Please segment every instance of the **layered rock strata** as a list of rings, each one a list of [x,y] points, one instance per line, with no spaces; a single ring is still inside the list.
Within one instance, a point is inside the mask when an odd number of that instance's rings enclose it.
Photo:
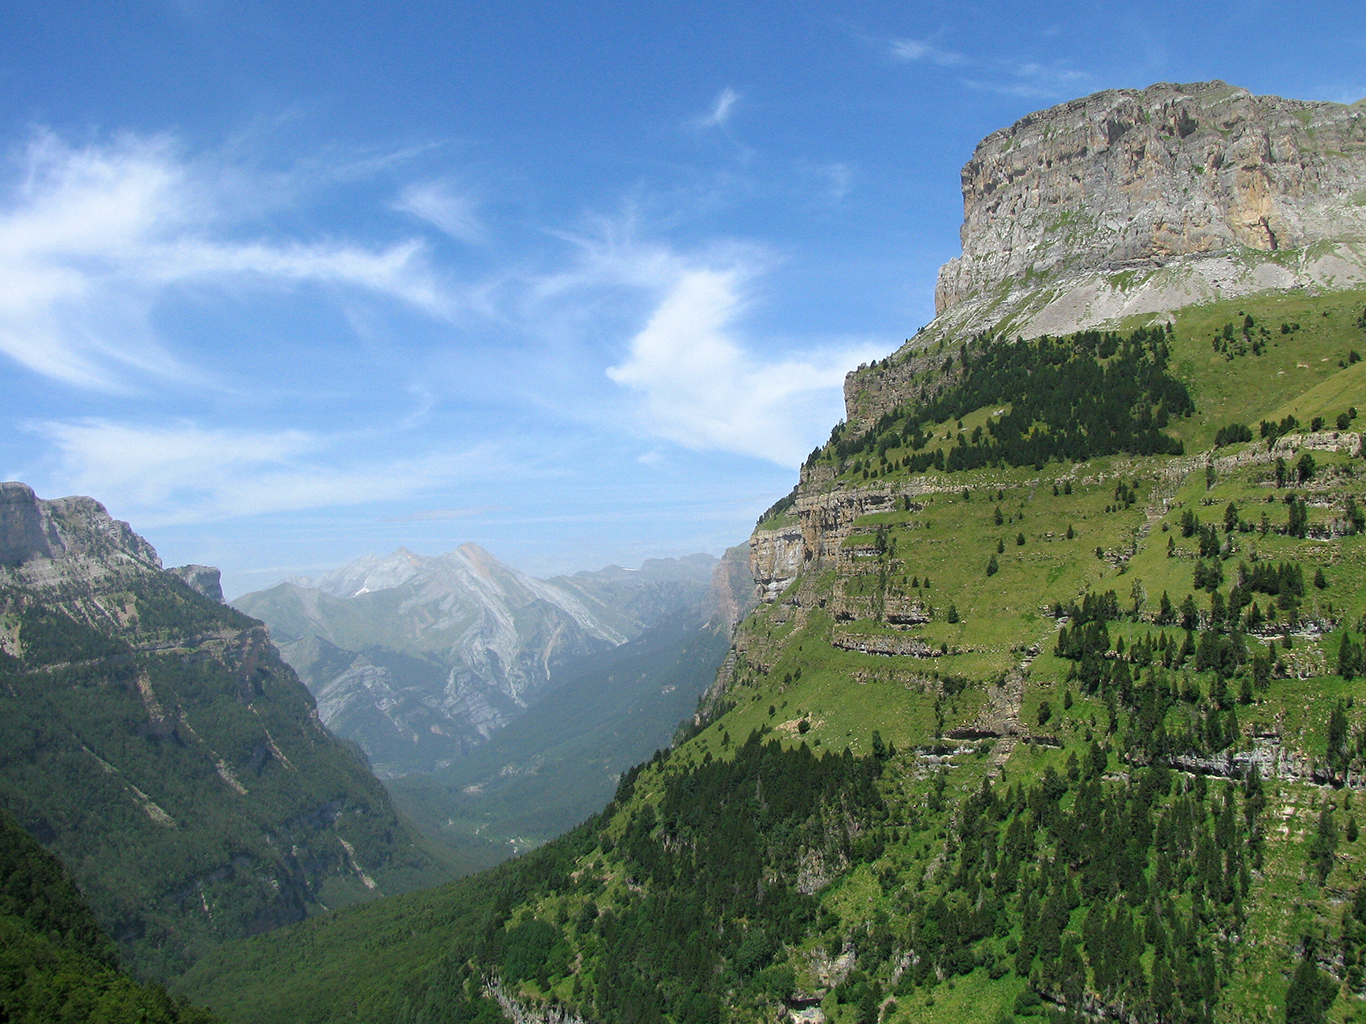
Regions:
[[[926,347],[941,340],[960,341],[981,330],[1028,338],[1118,324],[1135,316],[1160,320],[1164,313],[1184,306],[1268,291],[1339,289],[1366,283],[1366,100],[1352,105],[1257,96],[1221,81],[1183,85],[1159,84],[1143,90],[1110,90],[1034,113],[982,140],[963,170],[962,254],[941,267],[936,288],[936,318],[892,358],[851,373],[844,385],[850,429],[864,430],[908,395],[906,388]]]
[[[1188,254],[1209,254],[1244,248],[1266,252],[1302,248],[1316,242],[1366,239],[1366,107],[1261,97],[1219,81],[1189,85],[1158,84],[1143,90],[1109,90],[1033,114],[983,139],[962,171],[964,204],[963,255],[942,267],[936,290],[936,311],[944,312],[1008,280],[1040,281],[1086,270],[1153,269]]]

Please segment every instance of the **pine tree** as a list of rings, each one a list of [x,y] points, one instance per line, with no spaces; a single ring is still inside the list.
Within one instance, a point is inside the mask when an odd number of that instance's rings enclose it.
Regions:
[[[1348,680],[1352,679],[1362,671],[1362,647],[1354,642],[1349,631],[1344,630],[1339,647],[1337,674]]]

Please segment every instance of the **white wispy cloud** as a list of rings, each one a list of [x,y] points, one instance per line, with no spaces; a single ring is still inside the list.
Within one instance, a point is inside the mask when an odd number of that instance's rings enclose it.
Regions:
[[[969,88],[1032,99],[1058,99],[1072,96],[1093,82],[1093,76],[1061,64],[1050,64],[1034,60],[986,59],[973,57],[941,47],[927,40],[900,38],[886,41],[887,51],[894,60],[910,63],[928,63],[942,68],[959,70],[966,76],[959,80]]]
[[[541,256],[539,264],[507,262],[478,285],[450,283],[425,242],[411,238],[380,246],[279,236],[240,238],[257,221],[239,194],[254,187],[242,167],[187,159],[172,139],[128,137],[77,148],[45,133],[14,157],[11,181],[0,186],[0,354],[62,384],[105,391],[153,390],[168,380],[205,384],[204,375],[165,346],[154,327],[158,304],[170,297],[305,287],[326,291],[355,323],[384,304],[350,302],[357,295],[377,296],[450,322],[480,320],[487,334],[525,339],[519,371],[498,377],[498,388],[573,421],[639,437],[642,432],[696,450],[727,451],[795,466],[838,416],[843,372],[887,346],[833,340],[821,356],[764,356],[739,327],[748,286],[772,270],[777,259],[759,246],[722,238],[683,250],[664,241],[673,222],[644,199],[614,216],[587,217],[577,231],[545,231],[567,245],[565,254]],[[486,446],[458,452],[440,440],[404,459],[384,458],[376,444],[338,435],[334,426],[272,432],[205,413],[200,422],[160,419],[152,409],[134,418],[44,419],[25,428],[49,447],[50,480],[65,491],[96,494],[149,527],[422,497],[514,460]],[[402,187],[392,205],[468,242],[484,231],[474,201],[442,178]],[[437,404],[442,384],[434,379],[413,390],[416,408],[386,429],[414,430]],[[477,329],[460,337],[461,366],[507,365],[507,348],[478,354]],[[710,115],[722,127],[738,99],[726,89]],[[837,199],[847,187],[847,168],[822,168]],[[664,465],[659,453],[642,456],[647,464]],[[448,507],[430,517],[464,514]]]
[[[483,245],[487,238],[487,229],[477,214],[478,204],[471,195],[455,191],[448,181],[428,181],[407,185],[393,206],[399,211],[409,213],[434,226],[454,239],[472,245]]]
[[[891,40],[889,44],[892,56],[897,59],[910,62],[926,61],[941,67],[960,67],[969,63],[968,59],[962,55],[952,51],[943,49],[927,41],[904,38]]]
[[[873,346],[826,352],[816,358],[766,362],[748,353],[736,337],[735,322],[745,306],[743,291],[746,275],[742,270],[699,267],[679,273],[645,325],[632,339],[627,360],[606,370],[611,380],[643,394],[645,419],[652,432],[693,450],[719,450],[758,457],[790,467],[803,460],[814,436],[832,422],[830,404],[839,396],[845,372],[873,352]]]
[[[11,158],[9,179],[0,195],[0,260],[7,270],[0,278],[0,352],[36,373],[79,388],[119,391],[134,388],[140,378],[192,380],[199,376],[165,347],[150,326],[155,306],[174,289],[186,287],[289,287],[306,284],[384,296],[438,317],[452,317],[460,304],[433,275],[423,241],[409,240],[375,248],[333,241],[237,240],[227,236],[224,214],[234,200],[217,189],[235,176],[185,160],[170,139],[123,136],[102,145],[71,147],[51,133],[40,133]]]
[[[507,506],[484,505],[459,508],[427,509],[396,517],[387,518],[381,521],[392,524],[453,521],[507,511]]]
[[[136,514],[140,525],[149,527],[327,507],[340,507],[412,497],[486,469],[496,461],[486,447],[451,453],[429,453],[404,459],[364,460],[346,452],[351,439],[295,430],[270,432],[233,428],[207,428],[188,422],[152,427],[94,419],[75,421],[48,421],[28,425],[28,431],[49,441],[58,452],[61,465],[56,477],[79,493],[95,494],[122,514]]]
[[[1072,96],[1085,89],[1092,80],[1090,75],[1072,69],[1029,62],[1004,67],[1008,76],[994,79],[964,78],[964,84],[974,89],[1030,99],[1051,100]]]
[[[695,119],[693,125],[698,128],[725,127],[736,104],[741,98],[739,93],[731,87],[725,87],[717,96],[708,112],[700,117]]]

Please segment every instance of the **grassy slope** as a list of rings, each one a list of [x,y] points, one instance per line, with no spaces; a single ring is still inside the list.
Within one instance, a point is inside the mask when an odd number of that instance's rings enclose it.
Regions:
[[[1172,427],[1186,444],[1186,472],[1172,473],[1172,459],[1114,457],[1074,466],[986,470],[929,479],[951,485],[920,510],[862,519],[848,545],[867,547],[879,526],[896,542],[890,584],[907,589],[915,576],[938,615],[916,632],[951,653],[935,658],[885,657],[831,646],[832,633],[902,634],[871,619],[836,624],[820,601],[875,586],[846,572],[799,581],[783,601],[761,608],[742,628],[739,646],[756,656],[736,669],[728,712],[639,778],[632,801],[602,826],[618,842],[632,810],[659,797],[665,778],[710,758],[726,758],[752,729],[824,751],[868,752],[874,727],[899,748],[880,784],[891,810],[888,846],[874,861],[847,871],[821,892],[825,928],[781,950],[803,992],[818,990],[812,956],[865,933],[880,912],[896,928],[909,893],[934,891],[955,804],[990,774],[1014,783],[1037,779],[1048,765],[1060,772],[1096,738],[1104,739],[1109,708],[1065,679],[1072,664],[1051,653],[1056,626],[1047,605],[1113,589],[1126,609],[1139,597],[1150,611],[1165,589],[1175,605],[1192,590],[1195,538],[1182,538],[1178,520],[1185,509],[1217,524],[1230,500],[1256,525],[1264,508],[1273,527],[1287,518],[1264,462],[1218,472],[1208,487],[1203,459],[1219,426],[1293,414],[1305,425],[1318,414],[1332,421],[1351,404],[1366,408],[1366,378],[1360,364],[1341,368],[1352,348],[1366,349],[1366,334],[1356,325],[1366,294],[1243,300],[1183,311],[1175,320],[1174,361],[1197,401],[1197,415]],[[1277,1020],[1300,936],[1311,930],[1333,935],[1345,896],[1360,883],[1361,843],[1343,843],[1324,887],[1309,873],[1304,846],[1325,799],[1366,818],[1359,797],[1299,780],[1269,783],[1265,859],[1247,898],[1247,939],[1232,949],[1219,1011],[1225,1020]],[[335,958],[353,956],[353,934],[389,928],[408,912],[395,902],[361,909],[247,946],[246,961],[222,960],[192,979],[191,990],[229,1012],[270,988],[275,1009],[240,1013],[239,1020],[287,1019],[301,1004],[281,978],[312,978]],[[1364,687],[1329,674],[1339,632],[1296,636],[1288,665],[1314,673],[1310,679],[1280,678],[1238,713],[1245,747],[1253,729],[1277,729],[1284,748],[1321,760],[1327,716],[1337,700],[1354,701]],[[1226,595],[1239,559],[1296,559],[1309,577],[1322,566],[1327,589],[1307,588],[1301,614],[1357,628],[1366,609],[1366,537],[1300,540],[1256,530],[1232,535],[1238,550],[1224,563]],[[983,969],[915,989],[884,1008],[885,1020],[996,1021],[1009,1012],[1026,982],[1010,971],[995,980]],[[1029,667],[1018,719],[1023,732],[1046,733],[1058,745],[989,740],[940,745],[934,736],[976,721],[1001,696],[989,683],[1020,663],[1031,645],[1041,648]],[[1311,526],[1339,515],[1345,492],[1366,503],[1360,458],[1316,450],[1318,472],[1308,488]],[[1266,354],[1227,358],[1209,345],[1227,322],[1240,326],[1245,311],[1270,328]],[[587,898],[571,890],[530,892],[513,912],[554,922],[572,919]],[[595,849],[581,856],[579,868],[603,878],[598,905],[630,902],[630,889],[611,855]],[[409,972],[435,942],[414,928],[369,973],[403,961]],[[291,942],[293,973],[249,976]],[[547,980],[556,998],[573,1005],[577,997],[572,970]],[[838,1024],[854,1024],[856,1008],[826,995],[822,1007]],[[1362,1003],[1345,990],[1330,1011],[1332,1019],[1357,1019]],[[1145,620],[1110,624],[1129,643],[1159,628]],[[591,970],[603,952],[570,929],[565,938],[588,955],[580,970]],[[1135,504],[1115,510],[1118,481],[1137,482]],[[1129,724],[1122,710],[1107,768],[1122,771],[1117,745]],[[953,674],[974,681],[952,696],[940,692],[939,679]],[[314,981],[303,981],[315,1019],[339,1019],[317,1003]],[[927,811],[940,776],[947,782],[946,811]],[[984,573],[999,540],[1005,543],[997,575]],[[1171,728],[1192,711],[1180,703],[1168,713]],[[1217,452],[1221,456],[1266,446],[1256,441]],[[529,980],[523,994],[534,999],[550,994]],[[1044,700],[1055,712],[1044,727],[1037,720]],[[966,430],[985,419],[985,410],[963,419]],[[962,616],[956,625],[944,620],[950,602]],[[1354,707],[1348,713],[1354,731],[1366,722]],[[1284,335],[1280,323],[1301,325]]]

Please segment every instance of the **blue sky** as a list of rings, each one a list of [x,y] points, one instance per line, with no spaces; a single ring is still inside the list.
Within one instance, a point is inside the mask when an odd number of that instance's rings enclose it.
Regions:
[[[167,562],[219,564],[231,595],[401,545],[432,554],[471,540],[538,576],[742,543],[758,513],[793,486],[797,465],[841,417],[843,372],[891,350],[933,316],[934,272],[958,251],[959,171],[981,137],[1031,111],[1101,89],[1220,78],[1261,93],[1350,102],[1366,96],[1366,9],[1359,4],[1185,3],[405,3],[131,0],[77,5],[8,4],[0,14],[0,353],[7,400],[0,409],[0,473],[50,496],[90,493],[154,543]]]

